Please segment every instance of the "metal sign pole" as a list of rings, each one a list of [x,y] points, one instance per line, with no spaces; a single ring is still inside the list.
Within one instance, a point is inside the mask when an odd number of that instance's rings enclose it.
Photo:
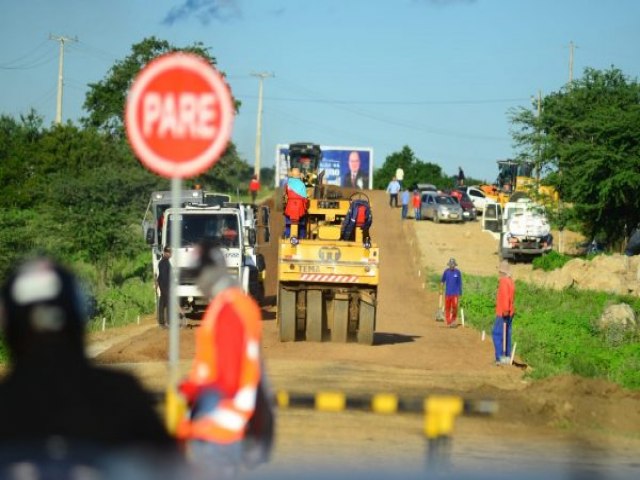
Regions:
[[[169,322],[170,326],[169,337],[169,355],[170,385],[177,385],[179,377],[179,331],[178,308],[178,298],[177,293],[180,258],[181,232],[181,219],[176,217],[175,213],[170,224],[172,257],[171,293],[169,301]],[[180,205],[182,183],[182,179],[174,176],[171,180],[172,210],[178,209]]]

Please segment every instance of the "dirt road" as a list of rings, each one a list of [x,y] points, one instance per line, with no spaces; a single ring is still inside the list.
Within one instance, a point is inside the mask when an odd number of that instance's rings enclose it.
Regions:
[[[440,272],[452,255],[468,273],[495,274],[497,263],[495,239],[480,230],[479,224],[449,225],[400,219],[400,210],[388,206],[385,192],[371,192],[374,220],[372,234],[381,251],[381,278],[376,336],[373,346],[302,342],[279,343],[275,319],[276,272],[269,272],[264,319],[263,354],[274,389],[311,393],[329,389],[355,394],[390,392],[412,398],[445,393],[468,398],[491,398],[497,400],[501,411],[493,418],[460,417],[456,422],[452,454],[452,467],[460,472],[491,471],[511,467],[541,471],[545,468],[591,468],[606,475],[618,474],[633,479],[638,472],[637,454],[640,450],[640,394],[624,391],[605,381],[586,380],[568,376],[533,383],[525,378],[523,370],[513,367],[495,367],[489,334],[483,342],[481,333],[468,328],[448,329],[433,320],[438,296],[424,288],[424,273],[428,270]],[[422,432],[423,420],[420,415],[377,416],[356,411],[338,414],[291,410],[279,412],[277,441],[273,462],[258,471],[264,473],[319,468],[353,472],[419,472],[424,470],[426,445]],[[153,327],[153,319],[146,319],[143,325],[127,327],[128,339],[111,344],[109,337],[123,332],[96,335],[93,343],[98,362],[115,363],[136,373],[150,388],[161,391],[166,381],[167,332]],[[193,330],[181,330],[181,356],[185,370],[193,353]],[[268,267],[276,267],[276,242],[264,251]],[[273,230],[278,233],[280,218],[274,211]]]

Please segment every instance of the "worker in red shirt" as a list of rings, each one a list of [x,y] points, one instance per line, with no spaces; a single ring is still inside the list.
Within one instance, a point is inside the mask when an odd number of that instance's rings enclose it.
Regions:
[[[190,372],[179,388],[189,407],[188,416],[179,423],[176,436],[186,442],[188,451],[198,469],[214,472],[222,478],[233,477],[242,463],[245,452],[244,442],[249,422],[254,415],[262,373],[260,356],[261,328],[261,312],[255,301],[243,291],[234,278],[228,274],[225,259],[220,249],[210,241],[198,245],[194,269],[198,287],[211,299],[196,335],[195,356]]]
[[[492,332],[495,354],[496,365],[511,364],[511,329],[513,317],[515,313],[514,300],[515,302],[515,283],[511,277],[509,265],[507,261],[502,261],[499,267],[499,279],[495,310],[496,317]]]
[[[249,189],[253,205],[254,203],[255,205],[257,195],[260,188],[261,187],[257,174],[254,174],[249,184]]]
[[[414,211],[414,217],[416,221],[421,219],[421,193],[417,190],[415,190],[412,197],[412,204]]]

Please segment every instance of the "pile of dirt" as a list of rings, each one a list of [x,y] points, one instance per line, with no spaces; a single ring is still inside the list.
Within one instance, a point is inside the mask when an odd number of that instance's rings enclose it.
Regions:
[[[529,397],[528,407],[531,412],[537,414],[546,414],[549,425],[565,427],[572,426],[583,429],[613,431],[622,436],[632,436],[637,434],[637,427],[640,423],[640,411],[637,407],[640,401],[640,392],[633,392],[622,388],[604,379],[591,379],[570,375],[561,375],[531,383],[523,393]]]
[[[601,291],[613,294],[640,296],[640,256],[630,257],[618,254],[612,255],[599,255],[591,260],[577,258],[570,261],[561,268],[550,272],[545,272],[538,270],[532,270],[528,275],[522,274],[521,279],[547,287],[559,290],[567,288]]]

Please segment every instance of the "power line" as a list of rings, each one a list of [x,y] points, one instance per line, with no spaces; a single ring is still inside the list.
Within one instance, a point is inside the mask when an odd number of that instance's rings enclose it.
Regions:
[[[28,52],[8,62],[0,63],[0,69],[7,70],[20,70],[33,68],[40,66],[39,62],[46,58],[50,59],[50,52],[47,48],[45,52],[41,52],[35,59],[31,57],[43,47],[48,41],[45,39],[35,47]]]
[[[24,63],[13,65],[0,66],[0,70],[28,70],[32,69],[37,68],[50,63],[53,61],[53,57],[51,56],[51,52],[47,51],[48,52],[44,52],[37,57],[33,59],[29,60]]]
[[[305,98],[281,97],[264,96],[268,100],[297,103],[310,103],[334,105],[403,105],[408,106],[415,105],[419,106],[426,105],[474,105],[524,102],[530,100],[527,98],[511,98],[495,99],[473,100],[417,100],[413,101],[393,100],[379,100],[375,101],[365,100],[340,100]],[[236,95],[240,98],[255,99],[257,96],[249,95]]]
[[[77,46],[73,47],[72,46],[73,50],[82,54],[103,60],[113,62],[120,59],[118,56],[112,53],[94,46],[78,40],[77,42]]]

